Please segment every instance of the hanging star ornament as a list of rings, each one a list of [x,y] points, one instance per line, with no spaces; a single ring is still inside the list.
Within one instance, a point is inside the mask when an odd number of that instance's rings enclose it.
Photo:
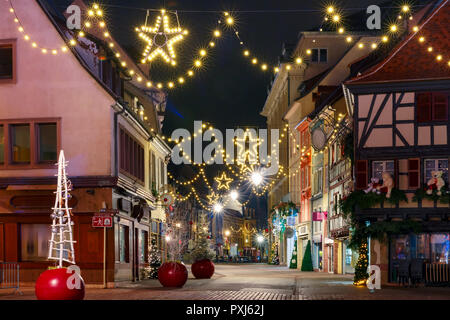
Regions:
[[[218,188],[219,190],[223,189],[227,190],[229,189],[229,185],[233,180],[234,179],[230,178],[227,177],[225,172],[223,172],[221,177],[216,177],[215,179],[218,184]]]
[[[176,66],[176,55],[173,46],[176,43],[182,40],[187,33],[187,30],[182,30],[178,23],[178,27],[171,28],[169,22],[169,18],[166,14],[166,11],[163,9],[158,17],[154,26],[152,27],[147,26],[147,22],[140,28],[136,28],[140,38],[147,42],[143,55],[142,63],[151,62],[157,57],[161,56],[165,62]]]
[[[217,202],[219,199],[219,195],[218,195],[214,192],[210,193],[212,194],[207,195],[208,200],[209,204],[213,204]]]

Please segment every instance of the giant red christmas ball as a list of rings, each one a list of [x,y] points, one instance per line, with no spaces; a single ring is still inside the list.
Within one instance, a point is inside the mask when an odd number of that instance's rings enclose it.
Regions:
[[[79,276],[70,271],[66,268],[60,268],[56,269],[45,270],[38,278],[35,285],[35,293],[38,300],[83,300],[85,295],[85,287],[84,280]],[[79,285],[77,286],[77,281]]]
[[[164,287],[182,287],[186,283],[188,276],[188,272],[186,268],[183,264],[176,262],[165,262],[158,270],[158,279]]]
[[[194,276],[198,279],[207,279],[211,278],[214,273],[215,269],[214,265],[212,261],[208,259],[205,259],[194,262],[191,267],[191,270]]]

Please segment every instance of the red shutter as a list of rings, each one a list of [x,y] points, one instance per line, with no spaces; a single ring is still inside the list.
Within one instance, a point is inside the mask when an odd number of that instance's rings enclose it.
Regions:
[[[433,93],[433,97],[432,95],[433,100],[432,115],[432,120],[442,121],[446,121],[447,120],[448,112],[448,98],[447,94],[443,93]]]
[[[368,161],[366,160],[356,160],[355,172],[356,180],[356,189],[364,189],[367,187],[368,183]]]
[[[431,117],[432,115],[431,111],[432,107],[432,99],[431,93],[421,93],[417,94],[417,121],[420,122],[427,122],[431,121]]]
[[[420,159],[416,158],[412,159],[408,159],[408,188],[411,189],[415,189],[419,188],[420,184]]]

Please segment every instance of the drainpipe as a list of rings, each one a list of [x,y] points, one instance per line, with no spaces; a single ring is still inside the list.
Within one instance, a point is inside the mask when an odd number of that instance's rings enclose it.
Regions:
[[[114,171],[115,177],[118,177],[119,175],[118,156],[118,143],[117,138],[118,120],[118,116],[126,111],[125,110],[123,107],[122,110],[114,113],[114,160],[115,158]]]

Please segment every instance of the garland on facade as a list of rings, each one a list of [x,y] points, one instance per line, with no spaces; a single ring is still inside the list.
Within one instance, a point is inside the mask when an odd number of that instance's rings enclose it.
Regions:
[[[342,155],[347,158],[351,160],[352,165],[353,165],[354,159],[354,141],[353,132],[349,132],[344,138],[342,142]]]
[[[433,201],[438,201],[443,204],[449,204],[450,202],[450,190],[443,188],[440,190],[440,194],[438,194],[438,190],[437,189],[433,189],[430,195],[427,192],[428,187],[417,189],[412,200],[417,203],[419,200],[426,199]]]
[[[292,202],[281,202],[277,205],[272,206],[271,215],[277,215],[282,218],[285,217],[287,217],[293,214],[294,210],[296,210],[296,207],[294,203]]]
[[[367,209],[379,204],[386,202],[393,204],[397,204],[402,201],[408,202],[406,195],[403,191],[393,188],[389,199],[384,193],[378,194],[374,192],[370,192],[366,193],[361,190],[355,191],[351,193],[346,197],[339,201],[339,207],[345,218],[350,218],[350,225],[351,235],[348,247],[355,250],[358,250],[359,256],[357,264],[355,268],[354,285],[360,285],[364,284],[368,277],[367,269],[368,265],[367,248],[367,240],[369,237],[382,242],[386,241],[386,236],[393,234],[400,234],[419,233],[421,229],[421,225],[416,221],[409,220],[397,221],[376,221],[369,224],[358,219],[355,213],[356,206],[361,209]]]
[[[339,207],[342,212],[347,216],[353,213],[356,206],[357,206],[361,209],[367,209],[379,204],[387,202],[395,205],[402,201],[408,202],[405,192],[395,188],[391,189],[391,194],[390,198],[386,198],[386,194],[382,193],[370,192],[366,193],[362,190],[358,190],[351,193],[346,197],[339,201]]]

